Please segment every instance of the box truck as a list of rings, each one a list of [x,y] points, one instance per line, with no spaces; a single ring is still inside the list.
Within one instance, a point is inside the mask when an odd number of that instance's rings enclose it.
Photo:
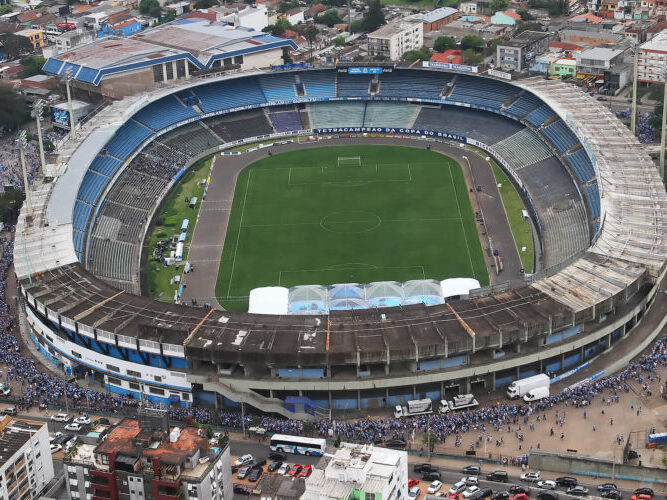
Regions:
[[[452,400],[447,401],[445,400],[441,400],[440,405],[440,410],[442,413],[474,407],[480,405],[476,399],[473,394],[456,395]]]
[[[404,406],[398,405],[395,406],[394,416],[397,418],[420,415],[428,414],[432,413],[432,401],[429,399],[423,399],[419,400],[412,400],[407,402],[407,405]]]
[[[523,396],[524,402],[531,402],[540,400],[545,398],[549,396],[549,387],[542,386],[530,390]]]
[[[539,387],[545,387],[548,389],[550,386],[550,380],[547,374],[539,374],[534,376],[514,381],[507,387],[507,396],[511,399],[515,399],[523,396],[530,391]]]

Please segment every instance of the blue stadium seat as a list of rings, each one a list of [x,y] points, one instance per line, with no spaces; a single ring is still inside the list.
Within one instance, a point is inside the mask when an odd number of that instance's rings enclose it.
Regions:
[[[286,132],[298,130],[302,130],[303,126],[299,112],[294,110],[287,110],[278,112],[270,111],[268,114],[269,118],[274,128],[278,132]]]
[[[152,135],[151,131],[145,127],[133,121],[128,121],[117,130],[115,135],[108,143],[106,148],[109,154],[122,160],[129,156],[145,139]]]
[[[113,176],[120,166],[122,162],[114,158],[108,156],[98,155],[93,161],[89,169],[110,177]]]
[[[585,150],[582,148],[571,154],[566,156],[566,159],[570,165],[580,183],[585,183],[591,180],[595,175],[592,163]]]
[[[178,122],[192,117],[198,114],[192,107],[187,107],[182,104],[173,96],[167,96],[149,104],[136,113],[133,117],[135,120],[144,124],[156,131],[160,130]]]
[[[199,107],[206,113],[244,106],[265,103],[267,101],[257,78],[245,78],[239,79],[225,80],[211,84],[203,85],[190,89],[200,100]]]
[[[560,152],[564,152],[580,142],[566,124],[562,120],[558,120],[541,129],[544,134],[554,145]]]
[[[449,73],[432,71],[426,71],[404,70],[397,69],[391,72],[384,73],[380,76],[379,83],[378,96],[395,97],[415,97],[415,82],[417,77],[419,82],[419,95],[424,98],[435,99],[440,99],[445,85],[453,79],[454,75]]]
[[[73,212],[73,228],[81,231],[85,231],[87,227],[89,219],[93,209],[93,206],[78,200],[76,200]]]
[[[334,72],[330,71],[306,71],[299,75],[301,83],[303,84],[305,92],[305,98],[320,98],[335,97],[336,95],[335,78],[336,76]]]
[[[597,219],[600,215],[600,199],[598,186],[596,181],[590,185],[584,186],[584,193],[587,199],[588,205],[590,209],[592,219]]]
[[[527,91],[520,96],[520,97],[504,110],[520,118],[524,117],[537,108],[542,105],[542,101],[532,93]]]
[[[556,114],[545,104],[531,112],[526,115],[526,120],[536,127],[538,127],[548,119]]]
[[[337,82],[338,96],[343,97],[362,97],[369,96],[369,88],[373,75],[352,75],[345,73],[338,73]]]
[[[95,172],[88,170],[84,176],[79,188],[77,199],[84,201],[91,204],[95,204],[100,195],[109,181],[109,178]]]
[[[467,103],[495,108],[500,108],[506,100],[517,93],[517,89],[505,83],[487,78],[473,77],[465,75],[459,75],[456,80],[452,91],[446,100],[450,101]]]
[[[266,98],[267,102],[290,101],[297,99],[297,96],[295,90],[295,81],[293,73],[285,73],[283,74],[267,75],[259,77],[259,82]]]

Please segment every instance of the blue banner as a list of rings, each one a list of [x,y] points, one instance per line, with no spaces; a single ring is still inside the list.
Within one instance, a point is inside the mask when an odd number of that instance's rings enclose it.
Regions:
[[[383,68],[381,67],[348,67],[348,74],[383,74]]]
[[[416,135],[421,136],[434,137],[455,140],[461,142],[467,142],[467,137],[442,131],[437,131],[422,129],[394,128],[376,127],[334,127],[332,128],[316,128],[311,131],[315,134],[335,134],[358,133],[371,133],[394,134]]]

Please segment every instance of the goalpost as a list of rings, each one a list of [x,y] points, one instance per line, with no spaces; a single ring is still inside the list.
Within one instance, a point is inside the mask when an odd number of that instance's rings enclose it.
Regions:
[[[339,157],[337,158],[338,162],[338,167],[345,166],[361,166],[361,160],[360,156],[356,156],[358,157]]]

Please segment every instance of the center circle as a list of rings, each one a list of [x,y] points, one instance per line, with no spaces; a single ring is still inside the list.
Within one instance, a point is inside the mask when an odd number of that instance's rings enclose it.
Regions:
[[[333,233],[344,234],[353,234],[369,232],[378,227],[382,222],[381,218],[377,215],[371,212],[358,210],[345,210],[331,213],[323,218],[320,222],[320,226],[325,230]]]

